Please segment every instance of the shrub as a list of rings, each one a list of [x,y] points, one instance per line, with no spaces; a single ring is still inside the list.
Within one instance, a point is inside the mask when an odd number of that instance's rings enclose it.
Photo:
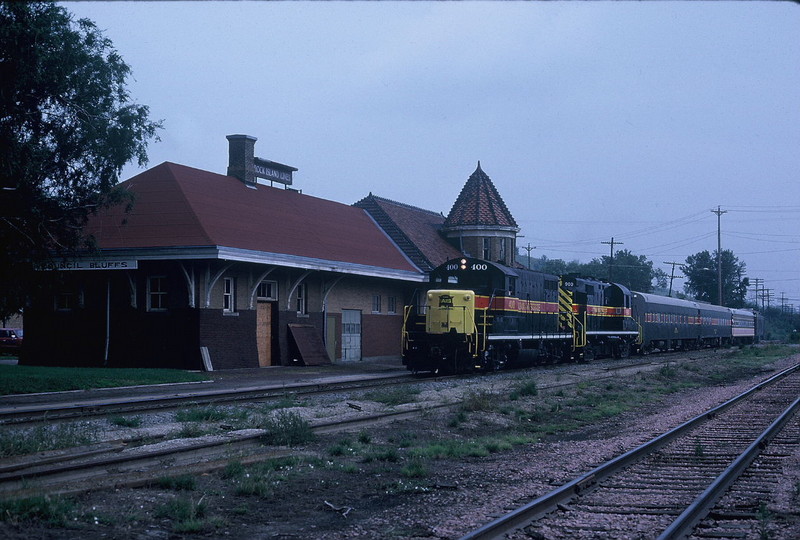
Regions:
[[[264,439],[267,443],[275,445],[287,445],[292,446],[310,442],[314,437],[310,424],[298,414],[290,411],[280,410],[272,417],[265,420],[262,427],[268,432],[264,435]]]

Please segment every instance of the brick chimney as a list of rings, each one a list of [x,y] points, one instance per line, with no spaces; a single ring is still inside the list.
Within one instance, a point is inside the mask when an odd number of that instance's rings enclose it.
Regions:
[[[236,177],[249,186],[256,186],[256,181],[254,163],[254,148],[257,138],[253,136],[238,134],[226,136],[229,142],[229,162],[226,175]]]

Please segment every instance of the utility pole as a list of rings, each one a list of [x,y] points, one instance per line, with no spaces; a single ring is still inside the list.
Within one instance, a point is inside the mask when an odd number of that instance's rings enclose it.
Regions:
[[[755,301],[756,307],[758,307],[759,293],[759,286],[764,283],[762,282],[765,281],[761,278],[753,278],[752,280],[755,286]]]
[[[530,254],[533,249],[537,249],[534,245],[533,248],[528,242],[527,247],[522,248],[527,250],[527,267],[529,271],[531,268],[531,259]]]
[[[682,263],[672,262],[668,262],[664,261],[663,264],[665,264],[672,265],[672,269],[670,279],[670,284],[669,289],[668,296],[671,297],[672,288],[673,284],[673,280],[676,278],[675,273],[675,268],[676,266],[681,264]],[[679,280],[682,277],[678,277]]]
[[[614,237],[612,237],[610,242],[603,241],[602,244],[610,245],[610,252],[609,275],[609,281],[613,281],[613,268],[614,246],[615,244],[622,245],[624,244],[621,242],[615,242]]]
[[[727,211],[722,211],[719,205],[717,210],[711,210],[711,212],[716,214],[718,219],[718,238],[717,261],[718,287],[718,305],[724,306],[723,295],[722,277],[721,258],[721,215],[727,213]]]

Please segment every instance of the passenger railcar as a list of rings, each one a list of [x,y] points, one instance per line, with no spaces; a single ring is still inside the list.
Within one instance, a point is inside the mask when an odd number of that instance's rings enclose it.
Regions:
[[[626,357],[632,352],[646,354],[655,350],[686,349],[757,342],[760,324],[756,313],[748,310],[738,310],[691,301],[631,291],[622,285],[575,275],[562,276],[510,267],[484,260],[465,257],[448,261],[431,272],[429,288],[418,293],[413,304],[405,307],[403,329],[403,362],[410,371],[463,372],[568,360],[590,360],[598,356]]]

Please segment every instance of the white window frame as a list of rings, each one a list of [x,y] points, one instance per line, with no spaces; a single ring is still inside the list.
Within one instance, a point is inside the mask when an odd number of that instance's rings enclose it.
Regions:
[[[373,295],[372,302],[372,313],[381,313],[382,309],[382,298],[380,294],[375,294],[377,295]]]
[[[276,281],[263,281],[258,284],[256,295],[258,300],[278,301],[278,285]]]
[[[147,277],[147,311],[152,312],[162,312],[167,310],[167,299],[168,289],[165,275],[155,275]],[[154,280],[158,280],[159,286],[155,291],[153,287]],[[155,297],[159,301],[153,302]]]
[[[388,296],[387,299],[387,313],[392,314],[396,314],[397,312],[397,304],[396,297],[394,296]]]
[[[298,315],[308,315],[308,305],[307,288],[306,283],[300,283],[297,287],[295,292],[296,298],[296,307]]]
[[[223,313],[232,313],[236,312],[236,279],[233,277],[223,278]]]

